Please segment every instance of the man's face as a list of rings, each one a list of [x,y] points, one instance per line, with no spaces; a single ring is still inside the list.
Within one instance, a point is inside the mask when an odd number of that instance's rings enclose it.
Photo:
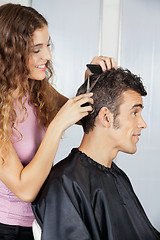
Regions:
[[[134,91],[130,90],[129,90],[122,93],[122,103],[119,108],[119,114],[116,119],[116,123],[118,120],[118,128],[115,128],[114,123],[114,119],[111,125],[111,136],[113,147],[116,150],[132,154],[136,152],[137,151],[137,147],[136,145],[139,140],[139,138],[141,134],[141,130],[145,128],[147,126],[141,115],[141,114],[143,107],[143,103],[141,95]]]

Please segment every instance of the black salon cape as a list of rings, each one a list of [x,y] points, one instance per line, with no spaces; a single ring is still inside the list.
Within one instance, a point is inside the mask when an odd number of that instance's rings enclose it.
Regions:
[[[40,192],[36,199],[32,204],[33,211],[38,222],[42,229],[42,240],[155,240],[160,239],[160,233],[156,231],[149,221],[140,203],[135,194],[128,178],[124,172],[113,163],[112,164],[111,168],[107,168],[95,162],[77,149],[73,149],[68,157],[54,166]]]

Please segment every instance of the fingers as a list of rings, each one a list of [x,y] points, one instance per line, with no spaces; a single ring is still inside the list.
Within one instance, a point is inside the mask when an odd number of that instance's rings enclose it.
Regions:
[[[68,100],[59,111],[54,119],[58,122],[58,125],[62,127],[62,131],[65,131],[67,128],[76,123],[80,121],[79,120],[88,115],[92,110],[92,108],[91,104],[93,104],[93,99],[90,97],[94,94],[89,93],[91,94],[86,93],[88,94],[83,94],[75,97]],[[87,104],[88,103],[90,104]]]
[[[71,107],[71,105],[73,106],[74,105],[76,109],[77,109],[79,113],[84,113],[85,111],[87,116],[88,111],[92,111],[92,107],[91,106],[94,102],[92,98],[91,98],[89,94],[83,94],[78,96],[77,96],[68,100],[68,103]]]
[[[77,96],[71,99],[74,101],[80,101],[78,100],[86,101],[84,103],[88,101],[92,104],[93,104],[93,99],[91,98],[93,95],[93,93],[91,92],[83,94]]]
[[[90,112],[94,109],[89,105],[90,106],[87,106],[83,107],[85,106],[81,107],[82,111],[80,111],[86,115],[90,114],[88,113]]]
[[[82,106],[82,107],[84,111],[84,109],[83,105],[84,107],[87,103],[92,104],[94,103],[92,98],[84,97],[82,98],[77,102],[80,107]],[[92,110],[92,109],[91,108],[91,110]]]
[[[91,106],[94,102],[92,98],[90,97],[94,94],[92,93],[87,94],[89,93],[85,94],[82,94],[73,98],[69,99],[68,102],[68,106],[69,104],[71,109],[72,108],[74,104],[74,109],[78,109],[75,111],[77,111],[81,114],[82,113],[86,113],[87,116],[88,112],[92,111],[92,106]]]
[[[77,122],[81,119],[86,116],[92,111],[92,107],[91,104],[93,104],[93,99],[90,97],[94,94],[90,93],[86,93],[88,94],[83,94],[75,97],[68,100],[59,111],[54,119],[58,122],[59,126],[63,127],[62,128],[62,131],[66,130],[69,127]],[[85,104],[88,103],[90,104]]]
[[[111,62],[112,68],[118,69],[116,68],[118,68],[117,63],[114,58],[111,58]]]
[[[114,58],[107,57],[103,56],[98,56],[100,57],[95,56],[91,62],[91,64],[96,64],[100,65],[103,71],[107,70],[105,69],[111,70],[109,69],[113,68],[117,69],[117,64]]]

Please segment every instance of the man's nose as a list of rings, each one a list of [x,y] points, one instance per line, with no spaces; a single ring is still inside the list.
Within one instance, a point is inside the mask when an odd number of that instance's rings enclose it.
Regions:
[[[138,128],[144,129],[148,126],[147,125],[142,116],[141,116],[138,123]]]

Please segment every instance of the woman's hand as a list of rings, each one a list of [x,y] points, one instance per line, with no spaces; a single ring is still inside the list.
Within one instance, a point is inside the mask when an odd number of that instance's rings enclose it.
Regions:
[[[30,202],[34,200],[46,178],[48,175],[53,164],[54,158],[58,148],[61,137],[64,131],[69,127],[78,121],[89,113],[92,109],[91,105],[86,106],[82,106],[83,104],[88,103],[93,104],[92,93],[85,93],[87,94],[80,95],[68,100],[59,111],[48,127],[45,135],[36,153],[31,162],[24,167],[21,162],[13,146],[10,141],[5,145],[6,153],[4,154],[0,147],[0,180],[19,198],[23,201]]]
[[[92,59],[91,64],[95,64],[100,65],[103,71],[107,70],[105,69],[111,70],[109,69],[113,68],[117,69],[117,64],[114,58],[107,57],[103,56],[96,56]],[[87,69],[85,73],[85,80],[87,79],[88,75],[92,74],[91,73],[89,69]]]
[[[107,70],[106,69],[110,70],[108,69],[114,68],[116,69],[117,68],[117,64],[114,58],[107,57],[103,56],[99,56],[99,57],[96,56],[92,59],[91,64],[95,64],[100,65],[103,71]]]
[[[83,104],[88,103],[93,104],[93,99],[90,97],[94,94],[92,93],[87,93],[75,97],[68,100],[59,111],[53,120],[54,124],[56,124],[59,129],[61,129],[62,132],[66,130],[69,127],[77,122],[84,117],[88,115],[91,110],[92,112],[92,108],[90,105],[86,106],[82,106]]]

